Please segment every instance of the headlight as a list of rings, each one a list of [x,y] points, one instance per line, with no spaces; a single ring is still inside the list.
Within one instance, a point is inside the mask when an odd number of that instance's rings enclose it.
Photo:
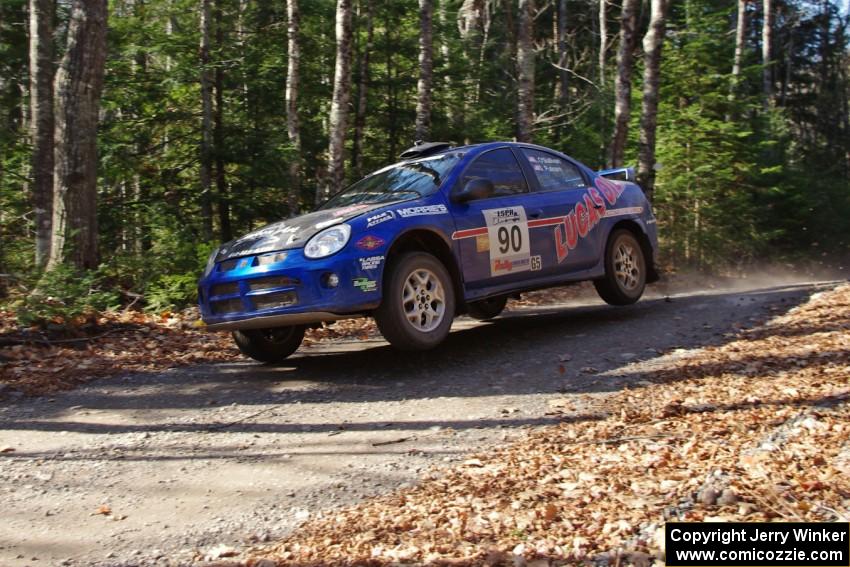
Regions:
[[[212,252],[209,257],[204,272],[203,277],[207,277],[212,271],[215,265],[215,260],[219,251],[217,246]]]
[[[318,233],[309,240],[304,249],[304,254],[307,258],[316,259],[325,257],[335,253],[342,249],[346,244],[350,237],[351,229],[348,224],[341,224],[329,228]]]

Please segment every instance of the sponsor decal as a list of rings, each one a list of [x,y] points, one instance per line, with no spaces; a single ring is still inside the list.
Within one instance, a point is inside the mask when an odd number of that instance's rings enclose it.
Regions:
[[[375,291],[377,287],[377,281],[363,277],[353,279],[353,285],[357,288],[364,292],[368,292]]]
[[[320,230],[334,225],[339,223],[345,219],[339,217],[331,219],[316,224],[315,227],[316,230]]]
[[[604,216],[607,218],[627,215],[634,214],[641,214],[643,211],[643,207],[626,207],[628,208],[611,209],[607,210]]]
[[[378,268],[384,260],[385,256],[381,255],[379,256],[373,256],[359,259],[360,266],[361,270],[370,270]]]
[[[395,214],[391,211],[386,211],[366,218],[367,224],[365,225],[369,228],[385,222],[390,221],[395,219]]]
[[[362,204],[352,205],[335,211],[335,214],[339,216],[345,216],[370,207],[370,205]]]
[[[599,177],[596,187],[588,187],[582,198],[561,222],[554,228],[554,237],[558,264],[563,262],[577,245],[579,238],[584,238],[607,214],[606,204],[613,206],[623,191],[625,186]]]
[[[385,242],[382,238],[371,235],[367,235],[359,240],[355,245],[359,249],[365,250],[369,251],[374,250],[382,246]]]
[[[396,211],[400,216],[405,218],[417,216],[435,215],[446,214],[448,213],[446,206],[441,204],[433,205],[414,207],[399,209]]]
[[[498,209],[482,210],[485,219],[490,247],[490,257],[491,275],[496,276],[530,269],[530,252],[528,224],[524,207],[518,206]]]
[[[481,253],[485,252],[489,252],[490,246],[489,236],[486,234],[482,234],[477,236],[476,237],[476,252]]]

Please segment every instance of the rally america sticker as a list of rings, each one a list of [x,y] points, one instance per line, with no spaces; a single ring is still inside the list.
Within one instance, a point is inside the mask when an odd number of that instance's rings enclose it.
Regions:
[[[400,216],[405,218],[417,216],[435,215],[446,214],[448,213],[446,206],[441,204],[433,205],[397,209],[397,211]]]
[[[371,216],[367,217],[366,221],[367,221],[366,227],[369,228],[385,222],[390,221],[395,219],[395,214],[391,211],[384,211],[384,212]]]
[[[531,269],[528,223],[524,207],[516,206],[507,208],[483,210],[490,244],[490,258],[491,276],[497,276],[517,272],[526,271]]]
[[[378,256],[373,256],[359,259],[360,266],[361,270],[370,270],[378,268],[384,260],[386,258],[382,255]]]
[[[360,249],[369,251],[374,250],[382,246],[385,242],[382,238],[371,235],[367,235],[359,240],[355,245],[356,247]]]

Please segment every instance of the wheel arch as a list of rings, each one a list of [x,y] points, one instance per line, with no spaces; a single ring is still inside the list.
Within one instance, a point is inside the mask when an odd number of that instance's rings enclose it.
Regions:
[[[452,286],[455,294],[456,313],[462,313],[466,309],[463,290],[463,282],[460,270],[452,252],[451,244],[445,236],[436,231],[422,228],[414,228],[400,234],[393,242],[387,252],[387,265],[406,252],[419,251],[428,253],[436,257],[446,268],[452,280]],[[383,284],[386,285],[386,280],[389,274],[389,270],[385,269],[383,275]]]
[[[640,225],[634,219],[623,219],[614,224],[611,228],[605,242],[605,250],[607,250],[608,242],[612,234],[619,229],[625,229],[632,233],[638,241],[646,261],[647,274],[646,283],[652,283],[658,281],[660,276],[656,268],[654,253],[649,237]]]

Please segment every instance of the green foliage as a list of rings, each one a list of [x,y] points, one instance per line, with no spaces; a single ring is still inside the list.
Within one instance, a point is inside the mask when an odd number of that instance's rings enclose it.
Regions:
[[[90,319],[100,312],[118,308],[120,304],[119,294],[112,289],[112,285],[104,275],[102,269],[86,272],[81,272],[67,266],[60,266],[49,272],[45,273],[34,290],[25,297],[12,305],[19,322],[25,326],[39,326],[56,325],[72,327]]]
[[[197,273],[185,273],[187,274],[167,275],[161,276],[148,287],[146,295],[146,308],[151,311],[159,312],[187,307],[197,301]]]

